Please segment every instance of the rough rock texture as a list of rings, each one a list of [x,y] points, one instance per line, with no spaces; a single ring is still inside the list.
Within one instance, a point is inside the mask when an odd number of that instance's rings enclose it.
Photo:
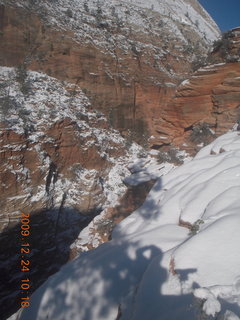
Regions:
[[[55,205],[60,204],[69,196],[64,191],[64,183],[62,186],[63,190],[54,190],[59,180],[67,179],[74,184],[76,177],[76,172],[81,166],[88,170],[94,169],[100,171],[104,177],[111,165],[101,157],[94,146],[87,150],[83,150],[84,142],[79,139],[76,135],[76,129],[74,125],[70,120],[66,119],[57,123],[46,131],[46,137],[52,141],[42,138],[36,143],[31,143],[26,135],[21,135],[9,130],[1,130],[1,182],[1,206],[2,210],[1,229],[6,226],[9,228],[14,220],[19,218],[15,211],[21,210],[28,212],[33,212],[43,208],[49,209]],[[93,210],[104,202],[104,195],[102,194],[100,185],[97,183],[98,177],[89,174],[88,181],[94,180],[97,182],[86,185],[85,194],[76,203],[76,208],[84,213]],[[37,194],[43,185],[43,196],[37,199]],[[36,197],[36,201],[32,201],[32,197]]]
[[[155,123],[162,106],[174,92],[173,87],[189,74],[192,62],[208,52],[210,41],[217,39],[219,32],[218,28],[196,0],[184,2],[180,0],[166,3],[160,5],[155,1],[148,3],[142,1],[130,2],[118,2],[112,1],[98,5],[92,1],[73,1],[57,1],[17,1],[2,1],[4,5],[0,7],[1,22],[0,27],[0,65],[15,66],[21,64],[25,61],[29,68],[35,70],[41,70],[59,79],[69,80],[80,85],[84,89],[94,106],[103,111],[109,118],[113,126],[125,133],[130,129],[135,139],[143,141],[143,135],[150,136],[156,133],[154,129]]]
[[[49,275],[57,271],[62,264],[66,263],[69,257],[70,246],[77,237],[80,231],[98,214],[106,207],[113,207],[117,204],[117,200],[123,196],[127,189],[121,180],[128,174],[127,163],[141,148],[136,145],[126,147],[126,142],[117,131],[111,129],[105,117],[98,112],[94,111],[88,100],[79,87],[65,82],[61,82],[44,74],[6,67],[0,67],[0,201],[1,207],[0,224],[1,290],[0,304],[3,320],[20,306],[20,279],[25,275],[21,272],[20,257],[22,239],[20,221],[22,212],[30,214],[30,234],[27,239],[31,248],[31,253],[24,258],[31,260],[31,269],[27,275],[31,282],[31,289],[29,294],[41,284]]]
[[[211,42],[219,37],[219,29],[196,0],[158,1],[112,1],[99,2],[78,0],[26,1],[0,0],[0,65],[19,68],[0,68],[0,101],[1,109],[0,138],[0,201],[1,205],[0,230],[5,230],[1,237],[1,259],[12,262],[3,265],[1,291],[6,296],[2,299],[4,316],[17,306],[19,294],[19,236],[21,212],[31,212],[32,246],[33,250],[31,275],[34,289],[45,277],[57,270],[61,264],[67,261],[70,246],[81,230],[99,212],[106,209],[105,219],[110,221],[107,232],[102,228],[102,241],[107,240],[113,226],[140,205],[151,185],[143,185],[128,191],[122,181],[128,172],[126,165],[129,157],[137,154],[140,148],[135,146],[128,154],[129,141],[124,140],[111,126],[120,130],[123,134],[144,144],[149,141],[151,146],[157,149],[172,142],[178,146],[186,141],[193,127],[199,123],[206,122],[219,134],[232,126],[236,119],[239,105],[239,63],[226,60],[227,64],[204,68],[193,75],[191,79],[177,87],[192,71],[192,65],[201,57],[206,56]],[[236,53],[239,39],[234,38],[233,57]],[[120,197],[123,201],[114,209]],[[41,74],[27,70],[41,71]],[[219,59],[215,50],[214,57]]]
[[[19,81],[19,72],[9,68],[2,68],[0,81],[1,85],[0,93],[1,107],[1,137],[0,141],[1,149],[0,156],[1,194],[0,198],[1,204],[1,229],[11,226],[12,220],[19,218],[16,212],[20,210],[34,212],[44,209],[50,209],[63,206],[70,206],[85,214],[103,206],[107,199],[107,194],[103,194],[100,178],[107,181],[109,172],[117,163],[117,158],[126,155],[124,138],[110,128],[105,118],[93,111],[87,99],[78,87],[67,84],[63,85],[54,79],[38,73],[31,73],[25,76],[23,70]],[[27,94],[22,92],[23,87],[29,91]],[[128,172],[123,167],[122,172]]]
[[[87,251],[97,247],[101,244],[106,242],[110,240],[112,235],[113,228],[143,204],[146,198],[146,197],[156,181],[157,180],[150,180],[135,186],[129,186],[127,191],[123,197],[119,200],[119,204],[113,208],[113,207],[106,208],[101,214],[91,221],[87,228],[82,231],[88,233],[88,240],[85,244],[81,237],[83,233],[80,233],[70,248],[70,259],[75,258],[79,253],[83,251]]]
[[[215,65],[201,69],[188,81],[183,83],[178,89],[175,96],[171,101],[163,113],[163,119],[167,121],[160,123],[159,124],[163,139],[162,144],[173,142],[178,145],[183,142],[192,130],[193,126],[204,122],[209,124],[215,131],[217,135],[223,134],[233,126],[239,118],[240,106],[240,63],[228,63],[230,64]]]
[[[240,53],[240,27],[237,27],[223,34],[221,39],[220,39],[214,43],[214,47],[209,58],[215,63],[220,62],[235,62],[239,61]]]
[[[239,28],[231,30],[232,31],[220,41],[211,55],[210,60],[219,63],[206,66],[200,69],[190,78],[180,84],[174,96],[168,103],[162,112],[162,118],[158,123],[159,128],[158,131],[161,135],[158,139],[158,144],[168,144],[172,143],[179,145],[187,142],[191,145],[191,139],[194,138],[194,127],[200,127],[206,124],[214,131],[217,136],[222,134],[233,127],[233,126],[240,118],[240,35]],[[199,143],[204,142],[199,140]],[[211,131],[209,133],[211,137]]]

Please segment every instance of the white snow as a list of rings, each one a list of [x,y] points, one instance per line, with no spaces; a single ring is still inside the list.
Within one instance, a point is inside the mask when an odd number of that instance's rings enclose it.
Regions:
[[[0,98],[7,99],[8,105],[8,109],[0,108],[0,115],[8,129],[11,129],[17,133],[22,134],[26,128],[30,128],[34,129],[28,134],[28,142],[37,153],[40,161],[40,170],[46,173],[44,180],[46,180],[51,159],[42,148],[42,142],[54,144],[54,139],[46,134],[46,130],[52,126],[58,121],[61,121],[67,118],[71,123],[74,123],[76,136],[81,144],[83,149],[87,150],[91,146],[98,147],[100,156],[106,159],[109,163],[109,171],[103,174],[108,177],[101,183],[97,180],[98,172],[95,170],[88,170],[79,164],[79,167],[69,167],[69,171],[74,170],[74,180],[59,175],[57,182],[49,186],[49,189],[54,191],[54,204],[57,208],[61,204],[63,193],[67,193],[67,198],[65,202],[66,206],[73,207],[76,203],[81,204],[84,196],[91,185],[95,184],[103,188],[103,199],[101,204],[103,208],[116,205],[119,199],[126,192],[127,188],[123,183],[123,179],[130,174],[127,168],[129,161],[137,158],[137,155],[142,148],[138,144],[133,144],[131,148],[121,157],[114,157],[109,155],[109,150],[121,147],[125,148],[125,141],[118,131],[111,129],[104,129],[98,128],[98,123],[106,120],[103,115],[98,112],[93,110],[89,101],[80,88],[67,82],[62,82],[54,78],[41,73],[28,71],[26,80],[29,84],[29,91],[26,96],[21,92],[19,83],[16,78],[16,68],[0,67],[0,81],[1,87],[0,94]],[[46,200],[46,187],[43,183],[33,190],[23,189],[27,192],[21,196],[26,198],[31,202],[38,202],[42,200]],[[30,182],[31,177],[29,169],[22,166],[17,169],[13,169],[10,165],[5,164],[5,169],[10,171],[27,182]],[[12,145],[4,145],[4,148],[8,148],[14,151],[22,150],[22,144]],[[10,197],[8,201],[17,201],[17,197]]]
[[[155,180],[164,174],[165,174],[174,168],[174,165],[169,163],[165,163],[159,164],[156,159],[157,158],[151,157],[146,157],[148,158],[143,159],[145,158],[138,159],[129,165],[129,170],[133,173],[129,176],[128,176],[124,179],[124,183],[131,186],[135,186],[141,183],[152,180]]]
[[[110,0],[106,1],[100,0],[57,0],[59,1],[38,2],[30,6],[31,10],[35,10],[37,14],[42,14],[47,21],[54,29],[62,31],[71,30],[73,33],[73,39],[79,43],[88,43],[97,47],[106,54],[116,57],[116,48],[125,53],[130,53],[134,45],[135,52],[141,53],[143,62],[150,63],[149,56],[153,56],[160,70],[162,70],[172,78],[176,75],[174,70],[167,70],[162,58],[166,55],[171,55],[172,52],[170,43],[174,44],[178,43],[175,48],[178,52],[178,57],[184,58],[184,51],[189,44],[188,39],[192,46],[198,46],[202,51],[206,53],[206,45],[211,44],[215,40],[220,37],[220,32],[216,24],[204,9],[194,0],[190,1],[178,0],[151,0],[147,1],[143,0]],[[11,0],[7,2],[20,7],[29,8],[29,1],[23,0],[16,1]],[[195,53],[188,52],[188,57],[192,62],[196,57]],[[199,41],[195,41],[187,35],[192,33],[199,37]],[[97,74],[93,71],[90,76],[95,77]],[[151,81],[159,81],[153,76]],[[166,44],[168,48],[163,48],[162,43]],[[126,78],[126,73],[120,75]]]
[[[201,150],[194,159],[159,178],[142,207],[137,210],[116,227],[113,234],[113,240],[92,251],[82,254],[64,267],[33,294],[30,307],[23,310],[20,320],[42,320],[47,318],[57,320],[73,319],[80,320],[111,320],[117,317],[119,306],[122,314],[121,319],[128,320],[164,319],[169,320],[198,320],[200,314],[213,318],[218,316],[222,319],[235,320],[240,317],[240,234],[239,230],[240,220],[240,200],[239,196],[240,156],[240,148],[236,150],[235,145],[240,139],[238,132],[229,132]],[[178,225],[180,218],[192,223],[201,218],[203,223],[199,225],[198,232],[190,231],[185,227]],[[136,174],[139,168],[132,164],[131,169]],[[228,151],[220,151],[227,143]],[[210,153],[214,149],[216,154]]]

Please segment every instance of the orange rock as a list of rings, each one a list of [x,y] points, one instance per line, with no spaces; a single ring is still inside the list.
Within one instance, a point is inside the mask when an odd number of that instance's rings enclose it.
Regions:
[[[148,48],[144,54],[137,57],[130,50],[127,54],[116,47],[115,56],[83,41],[79,43],[75,41],[73,33],[69,31],[58,31],[47,25],[33,13],[22,8],[15,8],[1,5],[0,10],[1,31],[0,36],[0,65],[11,66],[17,66],[27,60],[29,69],[44,72],[51,76],[78,84],[86,93],[90,97],[93,107],[102,111],[109,117],[113,126],[124,133],[129,129],[133,131],[137,140],[142,141],[143,134],[156,137],[154,144],[158,144],[158,134],[155,129],[156,122],[162,119],[162,111],[169,98],[173,96],[175,91],[174,86],[187,76],[191,70],[191,62],[188,58],[188,53],[182,54],[182,43],[169,44],[171,49],[167,47],[166,53],[160,62],[165,68],[158,68],[158,61],[154,61],[154,49]],[[147,35],[141,41],[155,45],[159,45],[159,39]],[[170,66],[174,72],[174,77],[166,71]],[[132,41],[137,41],[137,36]]]
[[[168,141],[173,142],[178,145],[188,141],[189,132],[191,132],[191,127],[204,122],[209,124],[215,131],[217,135],[222,134],[233,127],[240,115],[240,63],[229,63],[202,68],[197,72],[186,82],[179,86],[175,95],[164,109],[163,114],[163,120],[159,129],[168,136]],[[164,144],[164,140],[161,142]]]

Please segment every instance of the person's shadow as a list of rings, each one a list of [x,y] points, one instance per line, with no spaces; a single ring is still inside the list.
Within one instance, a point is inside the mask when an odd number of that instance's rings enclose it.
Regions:
[[[105,319],[134,320],[173,320],[194,319],[194,310],[192,306],[192,295],[163,294],[162,287],[165,281],[172,276],[161,264],[162,258],[162,252],[157,246],[151,245],[140,247],[137,241],[127,239],[120,241],[111,241],[90,252],[83,254],[63,267],[57,274],[49,279],[32,297],[31,306],[24,310],[20,318],[22,320],[63,320],[67,319],[76,320],[101,320]],[[186,271],[183,277],[188,277]]]
[[[0,318],[4,320],[17,311],[20,307],[22,302],[21,298],[31,294],[51,275],[57,272],[63,264],[67,263],[69,259],[70,246],[77,237],[79,233],[89,222],[92,218],[83,219],[81,212],[66,207],[61,211],[58,209],[40,211],[31,213],[29,220],[30,231],[29,235],[22,240],[21,231],[21,224],[19,223],[3,231],[0,235],[0,306],[1,314]],[[30,289],[25,292],[21,290],[21,279],[30,279]],[[21,271],[21,260],[30,262],[29,271]],[[25,248],[29,248],[29,253],[25,254],[23,250]],[[26,243],[30,244],[29,247],[21,246]]]

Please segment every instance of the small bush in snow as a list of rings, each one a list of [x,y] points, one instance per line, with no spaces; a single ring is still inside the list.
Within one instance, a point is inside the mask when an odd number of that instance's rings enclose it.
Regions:
[[[221,58],[226,59],[229,53],[229,51],[231,47],[231,39],[233,36],[232,32],[230,31],[223,34],[221,39],[215,41],[213,45],[213,52],[219,52]]]
[[[206,64],[206,57],[204,57],[199,54],[198,53],[192,63],[192,67],[193,71],[197,71],[200,68],[204,67]],[[194,48],[193,50],[195,50]]]
[[[173,164],[179,165],[183,164],[183,156],[179,154],[179,150],[175,148],[172,148],[165,152],[161,151],[159,151],[157,158],[159,164],[166,162],[175,163]]]
[[[89,12],[89,9],[87,1],[85,1],[83,5],[84,5],[84,10],[87,12]]]
[[[200,228],[200,225],[204,223],[204,221],[200,219],[198,219],[192,226],[192,227],[189,234],[190,235],[192,236],[197,234]]]
[[[133,143],[133,139],[132,141],[131,137],[127,136],[125,139],[125,146],[128,151],[131,147]]]
[[[83,168],[82,164],[78,163],[76,163],[70,168],[72,169],[70,169],[73,174],[74,174],[74,176],[78,174],[79,174],[84,171],[84,166]]]
[[[148,156],[148,152],[147,154],[146,150],[143,149],[139,151],[137,155],[138,158],[146,158]]]
[[[16,69],[16,80],[19,84],[21,92],[25,95],[28,95],[30,92],[31,87],[29,86],[31,85],[29,80],[28,77],[28,72],[26,68],[26,64],[22,63],[24,64],[19,65]]]
[[[71,9],[68,8],[66,12],[66,15],[70,18],[74,17],[73,16],[73,13]]]
[[[212,130],[211,129],[209,124],[204,122],[205,123],[199,124],[197,125],[192,128],[192,131],[190,135],[190,141],[194,143],[199,144],[203,143],[205,145],[209,143],[212,137],[214,137],[214,134]]]
[[[98,232],[103,235],[111,235],[114,225],[113,221],[109,219],[105,219],[107,220],[100,220],[95,223],[97,232]]]
[[[197,28],[199,28],[199,21],[197,19],[194,23]]]
[[[3,119],[9,115],[11,109],[11,111],[20,110],[21,106],[21,104],[13,97],[11,97],[7,95],[8,96],[0,97],[0,107],[3,118]]]
[[[227,62],[230,63],[234,63],[239,61],[240,57],[237,55],[232,55],[234,56],[228,55],[226,59]]]
[[[141,51],[140,53],[139,48],[138,50],[135,44],[131,44],[131,49],[134,55],[136,56],[140,56],[141,55]]]

